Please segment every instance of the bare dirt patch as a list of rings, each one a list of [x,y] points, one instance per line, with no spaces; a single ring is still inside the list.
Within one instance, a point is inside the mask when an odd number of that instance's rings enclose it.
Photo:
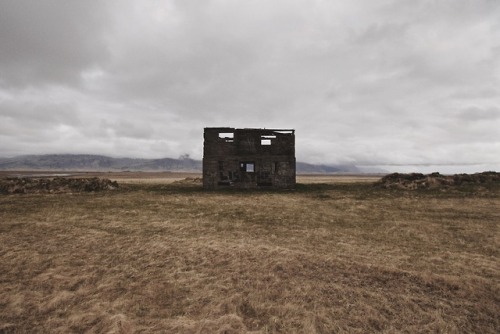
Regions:
[[[360,175],[348,174],[345,175],[341,174],[330,174],[326,175],[314,174],[298,174],[296,178],[298,183],[307,184],[316,183],[314,184],[322,183],[327,184],[350,183],[370,183],[378,181],[383,176],[379,175],[375,175],[365,174]]]

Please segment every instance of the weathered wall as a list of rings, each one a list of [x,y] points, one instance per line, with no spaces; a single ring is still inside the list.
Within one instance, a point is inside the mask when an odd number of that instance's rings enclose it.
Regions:
[[[204,135],[203,180],[204,189],[214,189],[220,187],[231,186],[245,188],[265,187],[284,188],[293,188],[295,184],[295,137],[294,130],[284,129],[247,129],[225,128],[205,128]]]

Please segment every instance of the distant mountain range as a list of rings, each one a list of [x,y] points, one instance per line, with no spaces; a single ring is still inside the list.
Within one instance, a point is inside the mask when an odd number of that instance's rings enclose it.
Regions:
[[[46,155],[26,155],[9,158],[0,158],[0,170],[53,170],[76,171],[161,171],[184,172],[202,172],[202,161],[188,158],[173,159],[175,158],[149,159],[121,158],[114,158],[100,155],[68,154],[50,154]],[[386,172],[382,170],[369,170],[361,169],[353,165],[334,165],[311,164],[297,161],[296,165],[297,173],[304,174],[356,173],[382,173]]]

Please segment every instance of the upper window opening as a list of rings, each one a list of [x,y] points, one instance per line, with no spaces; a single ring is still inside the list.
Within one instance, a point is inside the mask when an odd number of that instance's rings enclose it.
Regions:
[[[234,133],[219,133],[219,138],[223,139],[227,142],[233,142],[234,140]]]
[[[272,144],[272,139],[275,139],[276,137],[276,135],[261,135],[261,145],[263,146],[267,146]]]

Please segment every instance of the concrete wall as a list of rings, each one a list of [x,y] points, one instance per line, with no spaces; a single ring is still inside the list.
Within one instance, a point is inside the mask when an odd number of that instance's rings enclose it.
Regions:
[[[296,170],[295,163],[295,137],[294,130],[286,129],[247,129],[225,128],[205,128],[204,135],[203,181],[204,189],[213,189],[230,186],[244,188],[268,187],[273,188],[294,188],[296,180],[295,175]]]

